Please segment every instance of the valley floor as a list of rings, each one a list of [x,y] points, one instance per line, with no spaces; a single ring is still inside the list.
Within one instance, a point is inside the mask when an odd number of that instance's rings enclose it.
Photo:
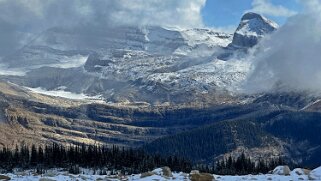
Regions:
[[[249,175],[239,176],[224,176],[218,175],[204,174],[192,171],[190,174],[182,173],[175,173],[167,172],[160,168],[156,169],[151,172],[148,172],[140,174],[123,176],[117,175],[98,175],[90,174],[90,170],[87,174],[74,175],[67,172],[51,170],[45,174],[41,175],[35,175],[32,171],[24,172],[17,172],[14,174],[11,173],[9,174],[0,175],[0,180],[5,179],[3,180],[9,179],[13,181],[55,181],[53,180],[60,181],[86,181],[104,181],[102,180],[115,181],[125,180],[134,181],[134,180],[141,181],[151,181],[156,180],[160,181],[167,180],[189,181],[190,180],[194,181],[203,180],[205,181],[210,180],[225,181],[254,180],[268,180],[285,181],[308,180],[321,180],[321,166],[320,168],[315,169],[308,173],[304,173],[303,169],[295,169],[286,176],[282,174]]]

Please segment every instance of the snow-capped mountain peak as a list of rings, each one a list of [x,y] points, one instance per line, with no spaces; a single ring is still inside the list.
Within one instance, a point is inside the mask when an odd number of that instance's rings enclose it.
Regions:
[[[58,90],[59,87],[64,86],[68,92],[87,94],[91,96],[102,95],[106,100],[118,101],[118,97],[136,101],[156,102],[161,101],[184,101],[187,97],[183,95],[190,92],[197,97],[223,90],[233,91],[246,76],[249,68],[249,62],[242,61],[247,52],[243,51],[257,43],[264,35],[274,31],[278,25],[260,15],[253,13],[248,13],[243,16],[240,24],[233,38],[232,34],[217,31],[212,29],[173,29],[155,26],[119,26],[115,27],[93,26],[58,27],[46,30],[12,56],[5,57],[2,62],[12,68],[28,69],[26,76],[20,78],[19,82],[29,87],[36,88],[40,87],[46,90]],[[15,82],[19,79],[9,80]]]
[[[245,14],[244,14],[238,27],[235,33],[233,38],[232,45],[236,47],[251,47],[257,44],[258,42],[264,35],[269,34],[276,30],[279,26],[274,22],[261,15],[256,13],[249,12]]]

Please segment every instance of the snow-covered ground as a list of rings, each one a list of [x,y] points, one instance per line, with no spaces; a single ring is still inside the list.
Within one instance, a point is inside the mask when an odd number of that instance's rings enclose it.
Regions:
[[[169,85],[173,88],[176,84],[179,87],[183,87],[202,88],[202,86],[210,86],[217,87],[230,90],[234,90],[237,85],[245,79],[249,68],[250,68],[250,63],[245,61],[224,61],[217,59],[210,62],[203,64],[192,66],[185,69],[180,70],[176,72],[164,73],[154,73],[148,76],[147,79],[156,82],[160,82]]]
[[[112,180],[117,181],[124,180],[135,181],[133,180],[142,181],[150,181],[157,180],[162,181],[169,180],[188,181],[192,178],[196,178],[205,177],[209,180],[211,179],[220,181],[224,181],[257,180],[265,180],[286,181],[309,180],[321,180],[321,167],[315,169],[311,171],[306,170],[298,168],[285,174],[283,171],[279,172],[285,167],[281,166],[275,169],[272,174],[251,175],[237,176],[226,176],[206,174],[198,173],[197,171],[193,171],[189,174],[180,172],[181,173],[173,173],[166,171],[162,168],[159,168],[152,171],[140,174],[130,175],[104,175],[84,174],[76,175],[70,174],[65,171],[59,171],[55,170],[49,171],[46,174],[38,175],[30,171],[12,173],[8,174],[4,174],[0,175],[0,179],[5,176],[9,177],[13,181],[50,181],[54,180],[61,181],[77,181],[75,180],[82,181]]]
[[[100,96],[89,96],[82,93],[79,93],[79,94],[71,92],[65,91],[63,87],[61,89],[53,90],[46,90],[40,87],[36,88],[24,87],[27,89],[33,92],[50,96],[60,97],[65,98],[77,100],[87,100],[91,102],[104,103],[105,103]]]

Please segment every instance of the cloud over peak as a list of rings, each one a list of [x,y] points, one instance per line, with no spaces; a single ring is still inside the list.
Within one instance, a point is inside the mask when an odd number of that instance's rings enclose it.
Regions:
[[[306,8],[303,12],[292,17],[277,31],[268,38],[262,41],[257,48],[260,50],[252,59],[253,63],[252,71],[248,77],[244,87],[247,91],[254,92],[281,91],[306,91],[321,94],[321,55],[320,51],[321,47],[321,2],[317,0],[302,1],[301,1]]]
[[[198,27],[203,25],[201,14],[201,10],[204,6],[207,0],[174,0],[119,0],[66,0],[12,0],[0,0],[0,19],[13,23],[32,24],[37,23],[40,25],[54,24],[53,25],[62,23],[67,24],[71,24],[79,22],[92,23],[92,22],[104,24],[116,24],[153,25],[168,26],[191,27]]]
[[[90,26],[97,25],[104,27],[122,25],[133,25],[135,26],[150,25],[170,27],[179,27],[183,28],[192,27],[202,27],[203,23],[201,13],[202,8],[205,6],[206,0],[116,0],[0,0],[0,56],[14,52],[17,48],[21,47],[27,34],[35,34],[55,26],[72,26],[81,24]]]
[[[254,12],[266,15],[278,17],[288,17],[292,16],[296,14],[296,12],[286,8],[285,7],[280,5],[276,5],[272,4],[269,0],[253,0],[252,5],[252,9],[248,10]]]

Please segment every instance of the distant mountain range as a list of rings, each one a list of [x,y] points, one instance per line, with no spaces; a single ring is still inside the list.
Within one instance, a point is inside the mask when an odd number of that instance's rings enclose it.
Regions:
[[[36,36],[22,48],[13,54],[1,58],[0,89],[0,145],[13,147],[19,143],[29,143],[42,144],[53,142],[64,144],[111,144],[142,148],[149,152],[184,156],[196,162],[209,162],[231,155],[238,155],[243,152],[256,159],[282,157],[294,163],[310,165],[320,165],[321,139],[319,132],[321,124],[320,104],[319,97],[300,92],[273,92],[258,94],[245,94],[238,91],[250,70],[251,62],[247,59],[249,54],[261,39],[277,30],[277,24],[256,13],[246,13],[242,18],[240,23],[234,34],[218,32],[210,29],[172,29],[152,26],[136,27],[129,26],[115,27],[96,26],[58,27],[49,29]]]
[[[139,27],[131,27],[127,26],[117,27],[92,26],[62,27],[51,28],[38,35],[21,49],[13,54],[3,58],[2,62],[10,70],[23,72],[26,76],[6,76],[6,80],[25,86],[35,88],[40,87],[46,90],[62,90],[70,92],[86,94],[92,96],[99,96],[107,102],[145,102],[153,104],[166,103],[183,103],[210,96],[214,96],[219,92],[232,91],[238,88],[238,84],[244,80],[249,69],[249,62],[243,60],[247,54],[247,50],[257,44],[260,39],[276,30],[278,26],[273,22],[255,13],[247,13],[242,18],[241,22],[234,35],[215,31],[210,29],[199,29],[177,30],[151,26]]]

